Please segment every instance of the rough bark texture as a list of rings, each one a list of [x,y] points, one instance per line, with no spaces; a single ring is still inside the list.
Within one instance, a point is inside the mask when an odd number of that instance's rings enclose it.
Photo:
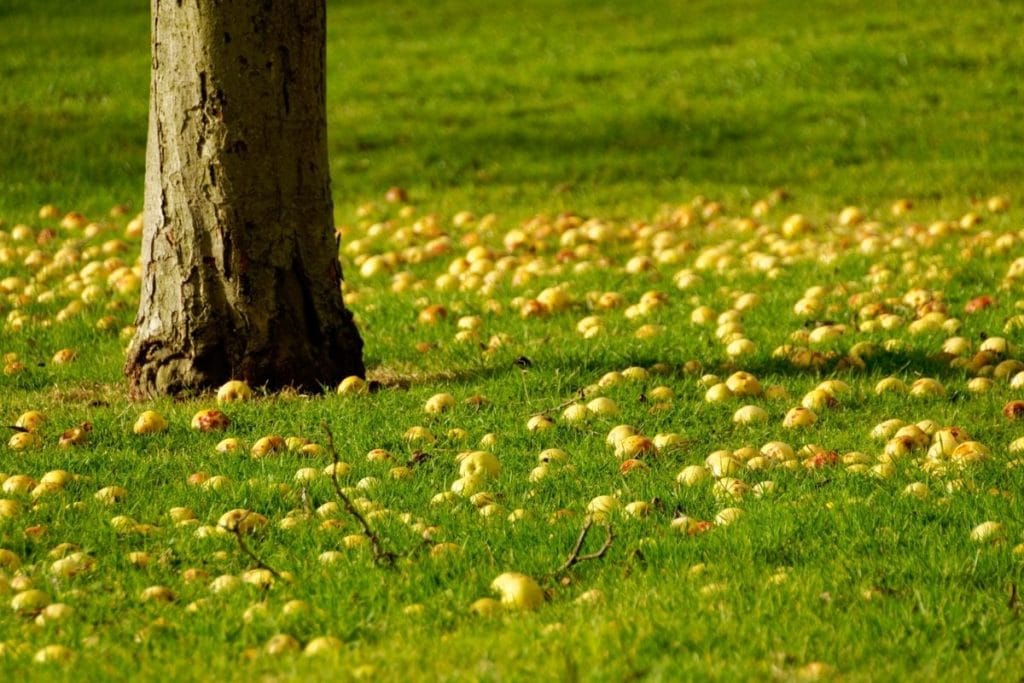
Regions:
[[[326,139],[325,100],[325,0],[152,0],[152,75],[144,218],[142,299],[125,368],[135,397],[196,392],[237,377],[257,386],[313,390],[349,375],[363,375],[362,342],[341,297],[338,239],[334,231]]]

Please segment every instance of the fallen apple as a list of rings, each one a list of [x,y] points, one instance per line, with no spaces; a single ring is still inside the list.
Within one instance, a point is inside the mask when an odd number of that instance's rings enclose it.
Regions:
[[[191,421],[191,428],[204,432],[215,431],[224,431],[230,424],[230,420],[226,414],[219,410],[215,409],[205,409],[197,412],[193,417]]]
[[[140,435],[157,433],[167,430],[168,424],[165,419],[155,411],[149,410],[142,413],[135,422],[133,428],[133,432]]]
[[[228,403],[248,401],[252,398],[252,391],[248,384],[240,380],[230,380],[221,386],[218,390],[216,396],[217,403]]]
[[[544,593],[538,584],[530,577],[524,574],[516,572],[506,572],[495,578],[491,584],[491,589],[500,594],[501,603],[506,609],[523,611],[536,609],[542,605],[545,599]]]

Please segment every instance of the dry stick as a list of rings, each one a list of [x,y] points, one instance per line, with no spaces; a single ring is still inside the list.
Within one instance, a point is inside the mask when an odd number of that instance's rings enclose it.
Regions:
[[[264,561],[253,551],[248,546],[245,542],[241,531],[239,527],[244,520],[248,516],[248,512],[240,518],[234,526],[218,525],[233,534],[236,538],[239,548],[256,563],[256,567],[268,570],[276,578],[280,579],[282,578],[280,573]]]
[[[392,566],[396,558],[396,555],[384,549],[380,538],[373,530],[365,518],[340,487],[337,477],[337,466],[339,462],[339,456],[334,443],[333,433],[325,421],[320,424],[327,436],[327,443],[332,459],[331,478],[336,495],[342,502],[347,511],[358,521],[362,528],[363,535],[367,537],[371,544],[375,563],[381,566]]]
[[[520,373],[523,385],[524,397],[523,405],[528,405],[530,402],[530,397],[527,383],[525,378],[526,374],[523,370]]]
[[[585,396],[582,390],[578,390],[573,398],[569,399],[554,407],[545,409],[535,414],[537,415],[544,415],[561,411],[579,401],[583,400]]]
[[[588,516],[574,545],[566,561],[554,572],[554,576],[560,575],[566,572],[572,567],[580,562],[600,559],[605,555],[612,545],[614,539],[614,535],[612,527],[610,523],[606,526],[606,537],[604,542],[600,548],[595,552],[583,555],[581,553],[585,541],[594,523],[593,517]]]
[[[300,494],[300,499],[303,506],[303,510],[309,515],[312,516],[314,513],[312,502],[306,487],[302,487]]]

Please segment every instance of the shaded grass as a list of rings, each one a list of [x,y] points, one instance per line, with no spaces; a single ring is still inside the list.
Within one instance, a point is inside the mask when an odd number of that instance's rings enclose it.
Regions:
[[[869,205],[900,195],[937,202],[951,194],[986,196],[1021,182],[1017,150],[1024,133],[1016,108],[1022,40],[1006,28],[1022,18],[1017,3],[976,2],[969,13],[949,3],[909,2],[880,7],[842,3],[696,2],[683,4],[646,0],[637,3],[525,2],[509,8],[469,6],[465,3],[338,3],[329,8],[329,120],[335,196],[341,213],[395,183],[452,211],[466,206],[519,216],[540,207],[647,213],[660,203],[703,192],[744,204],[779,185],[795,187],[809,207],[855,201]],[[10,2],[6,7],[0,104],[7,127],[0,159],[6,187],[0,209],[8,218],[24,217],[32,206],[59,199],[86,211],[100,211],[117,201],[140,202],[148,77],[147,12],[136,3],[115,2],[71,15],[38,3]]]

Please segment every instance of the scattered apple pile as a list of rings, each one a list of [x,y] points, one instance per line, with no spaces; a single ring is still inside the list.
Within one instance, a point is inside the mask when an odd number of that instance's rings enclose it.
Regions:
[[[786,193],[776,191],[739,216],[707,198],[667,208],[650,220],[629,222],[576,215],[536,216],[510,227],[495,216],[420,214],[400,191],[390,191],[386,203],[360,206],[355,223],[340,228],[346,265],[345,300],[361,320],[369,340],[405,359],[408,368],[488,364],[525,377],[550,340],[588,352],[610,344],[662,361],[599,368],[572,387],[498,406],[473,385],[440,373],[441,388],[412,412],[380,417],[372,450],[332,461],[323,432],[247,439],[239,408],[274,400],[240,381],[227,382],[182,425],[143,405],[122,428],[143,446],[172,438],[174,430],[222,433],[203,470],[188,476],[187,487],[235,504],[204,520],[187,505],[171,507],[162,519],[135,519],[122,510],[133,497],[146,496],[146,484],[126,471],[120,481],[98,481],[69,467],[39,472],[32,454],[52,448],[99,454],[118,435],[95,427],[84,408],[78,423],[56,424],[37,406],[23,406],[9,416],[13,431],[0,467],[0,592],[10,604],[10,616],[60,638],[61,625],[77,618],[91,596],[73,588],[78,577],[112,570],[114,552],[156,581],[135,596],[139,604],[164,603],[190,613],[218,609],[224,596],[249,588],[286,593],[299,577],[254,559],[249,570],[212,576],[196,566],[173,571],[142,547],[146,538],[210,539],[220,557],[248,548],[244,539],[316,529],[325,535],[319,565],[338,565],[393,539],[366,531],[399,525],[428,548],[427,562],[462,552],[466,539],[450,536],[443,519],[470,511],[485,524],[554,524],[566,518],[607,527],[625,525],[691,543],[749,519],[748,500],[770,499],[799,477],[867,477],[922,504],[972,492],[972,469],[995,462],[1010,469],[1024,464],[1024,433],[1002,443],[991,439],[992,423],[1024,425],[1024,255],[1024,231],[1005,220],[1009,200],[995,196],[957,218],[917,222],[911,202],[902,199],[880,220],[853,206],[821,220],[785,210]],[[35,224],[0,229],[0,287],[4,340],[57,338],[60,327],[88,324],[98,334],[129,338],[141,274],[138,256],[141,222],[117,206],[105,223],[46,206]],[[542,608],[547,601],[564,599],[576,589],[509,567],[488,583],[491,593],[461,607],[474,618]],[[85,549],[51,534],[41,515],[57,507],[78,511],[102,507],[118,541],[114,547]],[[319,402],[373,412],[379,392],[403,392],[402,372],[377,367],[368,379],[350,376]],[[283,516],[249,508],[243,486],[260,483],[260,461],[297,463],[290,481],[268,482],[292,507]],[[705,494],[717,510],[702,516],[629,494],[629,481],[658,477],[663,491]],[[345,645],[334,633],[301,640],[283,631],[263,644],[264,655],[335,653]],[[1024,556],[1023,531],[1008,521],[978,519],[962,536],[983,546],[1010,542]],[[80,648],[96,647],[102,634],[78,642],[50,643],[29,654],[39,663],[68,662]],[[873,401],[893,412],[841,438],[827,428],[832,415],[877,414]],[[699,442],[671,425],[696,411],[715,424],[721,443]],[[982,424],[951,424],[943,407],[953,400],[989,406]],[[27,353],[1,349],[8,387],[35,371]],[[376,316],[406,310],[410,333],[389,347]],[[52,367],[89,363],[91,348],[47,348]],[[225,457],[248,460],[252,479],[242,482],[216,471]],[[430,500],[397,506],[394,490],[428,486]],[[558,485],[576,494],[576,506],[545,506],[544,497]],[[339,496],[312,507],[305,492],[335,484]],[[705,339],[703,351],[678,356],[680,338]],[[268,604],[257,600],[241,615],[245,623],[264,618]],[[600,590],[582,588],[573,599],[583,605],[607,599]],[[517,424],[517,434],[478,427],[491,410],[496,424]],[[0,655],[25,652],[27,639],[0,642]],[[281,610],[287,617],[311,610],[306,601],[290,600]],[[158,618],[135,636],[142,642],[169,625]],[[428,457],[445,458],[442,476],[419,465]],[[710,597],[725,587],[712,581],[701,592]],[[970,268],[971,292],[955,278]],[[608,475],[591,483],[582,474],[595,471]],[[769,581],[786,581],[785,567]]]

